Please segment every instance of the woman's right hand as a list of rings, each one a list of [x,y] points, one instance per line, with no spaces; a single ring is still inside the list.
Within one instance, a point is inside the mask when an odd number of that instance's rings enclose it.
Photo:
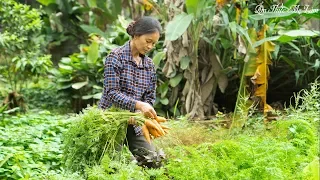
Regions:
[[[154,109],[149,103],[141,102],[142,101],[137,101],[136,105],[135,106],[136,110],[140,110],[143,114],[146,117],[154,119],[157,117],[156,111]]]

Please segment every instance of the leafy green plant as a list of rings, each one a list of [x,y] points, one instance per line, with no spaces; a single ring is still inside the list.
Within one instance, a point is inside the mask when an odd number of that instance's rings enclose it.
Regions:
[[[102,85],[101,81],[103,73],[103,63],[101,59],[95,59],[94,62],[89,62],[86,57],[81,53],[76,53],[67,58],[63,58],[59,64],[59,69],[52,72],[57,79],[58,89],[58,93],[59,93],[71,102],[72,108],[75,112],[79,112],[87,103],[92,104],[100,98],[102,89]]]
[[[286,69],[284,73],[280,73],[276,77],[270,78],[269,66],[273,65],[277,63],[281,64],[277,58],[282,53],[281,48],[289,46],[290,54],[294,54],[292,49],[300,53],[301,51],[294,43],[301,37],[300,39],[308,39],[309,47],[313,49],[308,55],[311,57],[312,55],[317,56],[314,52],[314,44],[309,42],[315,41],[318,37],[319,32],[305,29],[299,24],[300,21],[304,21],[304,19],[300,17],[296,17],[296,13],[279,14],[275,13],[266,13],[262,15],[252,14],[249,13],[248,5],[240,3],[236,10],[237,27],[239,25],[246,29],[251,26],[248,32],[243,33],[241,29],[237,30],[234,28],[233,33],[241,35],[237,49],[234,54],[237,59],[245,60],[240,65],[241,74],[240,79],[240,84],[234,116],[234,120],[239,119],[239,115],[236,114],[240,111],[249,111],[252,103],[259,104],[259,109],[264,111],[265,116],[267,112],[271,112],[272,108],[267,103],[267,91],[270,86],[269,81],[274,82],[279,80],[290,71],[295,71]],[[306,68],[304,72],[311,71],[317,76],[317,68],[318,70],[316,59],[310,58],[302,60],[313,67]],[[280,56],[289,64],[294,65],[293,61],[282,55]],[[290,1],[286,6],[289,8],[299,1]],[[263,21],[263,25],[259,28],[257,25],[256,21]],[[293,78],[285,83],[291,83],[296,79],[298,83],[298,78]],[[312,17],[319,18],[313,14],[308,17]],[[262,29],[259,33],[256,33],[257,29]],[[282,85],[276,86],[273,90],[282,86],[283,82]],[[297,63],[303,58],[300,58],[296,60]],[[245,106],[239,107],[240,104],[245,104]],[[273,60],[277,60],[277,62],[273,64]],[[302,14],[302,16],[307,16],[306,14]],[[244,123],[240,124],[241,127]],[[243,110],[238,109],[243,108]]]
[[[146,179],[144,180],[151,179],[168,179],[164,174],[164,170],[163,168],[159,169],[145,169],[132,162],[128,162],[130,158],[122,158],[115,160],[111,160],[108,156],[104,156],[102,160],[100,165],[93,166],[92,168],[88,168],[86,169],[87,179],[93,180],[98,179],[108,180],[115,179],[113,180],[122,179]],[[122,157],[125,157],[125,155],[130,156],[130,153],[128,148],[123,148],[121,152],[118,153],[122,155]]]
[[[68,118],[64,116],[51,114],[49,111],[36,111],[26,115],[6,116],[0,121],[0,179],[16,179],[33,178],[45,171],[50,170],[56,170],[60,168],[62,156],[62,141],[61,137],[63,132],[67,129],[69,122]]]
[[[300,166],[305,162],[309,162],[307,158],[300,154],[300,150],[289,143],[275,141],[271,138],[262,137],[255,137],[241,136],[233,140],[226,140],[212,144],[208,143],[195,147],[176,147],[170,150],[170,161],[166,167],[170,176],[175,179],[195,179],[199,178],[204,179],[243,179],[247,178],[252,179],[274,179],[301,178],[303,173]]]
[[[72,54],[68,57],[64,57],[58,64],[59,68],[51,72],[57,78],[58,89],[65,97],[71,101],[72,108],[75,112],[79,112],[83,108],[84,108],[89,104],[93,105],[101,98],[102,92],[103,81],[104,59],[107,54],[113,49],[126,42],[129,38],[125,31],[125,29],[127,22],[123,18],[119,17],[119,22],[110,27],[109,32],[108,38],[104,38],[93,34],[89,37],[90,45],[81,44],[79,47],[80,52]]]
[[[2,105],[4,106],[0,106],[0,114],[1,120],[6,110],[8,105]]]
[[[89,107],[84,109],[82,113],[78,115],[74,118],[74,123],[64,135],[64,161],[68,170],[75,171],[83,170],[84,168],[99,164],[105,155],[113,158],[116,152],[124,142],[126,135],[129,117],[134,117],[138,124],[143,124],[145,119],[141,113],[132,113],[128,111],[118,109],[113,107],[105,111],[97,108],[98,107]]]
[[[36,0],[44,7],[40,8],[43,16],[44,23],[43,34],[45,34],[48,44],[47,49],[53,56],[53,61],[57,63],[59,62],[61,58],[69,55],[75,52],[79,44],[83,44],[86,40],[88,34],[95,33],[106,38],[108,34],[109,27],[118,17],[123,9],[124,12],[126,10],[122,6],[122,0],[112,0],[107,2],[100,0],[85,0],[81,1],[69,0],[49,0],[51,1],[43,0]]]
[[[165,51],[163,47],[164,40],[163,36],[162,36],[155,48],[150,54],[153,59],[155,66],[157,74],[157,82],[156,95],[156,99],[154,105],[154,107],[157,113],[161,116],[166,117],[166,116],[171,117],[176,117],[181,115],[179,108],[175,109],[174,110],[174,105],[176,105],[177,92],[175,88],[169,85],[173,83],[171,79],[166,77],[162,70],[165,64],[164,60],[166,56]],[[178,83],[174,85],[177,87]]]
[[[277,134],[279,134],[274,136],[278,136],[282,138],[284,137],[295,146],[299,148],[303,153],[306,153],[309,148],[316,142],[315,138],[316,136],[315,131],[311,124],[311,123],[308,122],[304,120],[292,120],[288,121],[284,120],[276,123],[275,122],[275,126],[272,130],[272,133]]]
[[[309,84],[309,88],[307,89],[303,89],[297,93],[296,92],[292,98],[292,104],[291,101],[289,107],[290,109],[289,110],[297,113],[305,111],[314,112],[319,112],[320,108],[320,104],[319,100],[320,96],[320,81],[319,83],[320,75],[314,82]]]
[[[35,82],[28,84],[28,87],[23,89],[22,93],[27,104],[29,109],[44,109],[57,112],[59,111],[62,112],[71,112],[71,109],[70,100],[65,98],[65,97],[62,93],[58,93],[58,89],[56,83],[52,82],[52,80],[51,79],[47,79],[41,78],[41,79]]]
[[[83,103],[86,102],[92,104],[95,100],[100,99],[102,88],[102,83],[101,81],[103,73],[103,65],[102,56],[98,55],[99,49],[99,44],[94,41],[90,47],[83,47],[83,50],[79,53],[75,53],[68,58],[64,58],[60,61],[58,70],[53,71],[53,73],[57,79],[58,89],[65,97],[70,100],[73,110],[77,112],[87,105]]]
[[[319,179],[320,175],[319,174],[319,167],[320,169],[319,161],[319,157],[317,157],[305,167],[303,171],[304,173],[304,178],[307,179],[311,180],[315,180]]]
[[[320,18],[314,14],[310,14],[309,18],[305,18],[306,14],[301,14],[301,16],[296,16],[296,14],[293,18],[283,17],[278,17],[277,19],[273,19],[277,16],[273,16],[273,18],[267,20],[270,30],[268,30],[268,39],[276,43],[276,51],[273,53],[274,65],[275,72],[282,71],[282,73],[278,73],[276,77],[272,79],[270,79],[270,83],[275,84],[279,83],[283,77],[287,79],[286,82],[274,86],[273,90],[284,88],[290,84],[294,85],[298,88],[303,88],[307,87],[307,84],[315,80],[319,74],[318,70],[319,66],[319,53],[317,53],[319,50],[319,45],[316,44],[319,40],[319,32],[309,27],[302,26],[302,22],[309,22]],[[258,44],[266,40],[265,39],[256,43]]]
[[[3,52],[0,57],[0,64],[3,68],[4,66],[2,75],[4,76],[6,83],[10,84],[11,91],[21,90],[23,84],[33,76],[43,75],[47,73],[52,64],[49,55],[42,56],[43,37],[39,35],[43,23],[40,18],[40,13],[35,9],[30,9],[30,6],[19,4],[12,0],[5,0],[0,3],[0,12],[2,28],[0,34],[1,39],[0,46],[1,51]],[[17,24],[19,24],[19,29],[15,28]]]
[[[7,93],[4,102],[5,104],[9,104],[8,109],[15,110],[19,107],[19,111],[24,112],[28,109],[24,102],[23,95],[19,95],[21,91],[30,80],[47,74],[52,65],[51,59],[51,55],[43,55],[43,50],[44,40],[43,36],[40,36],[40,31],[43,24],[40,18],[40,12],[35,9],[31,9],[29,6],[20,4],[12,0],[6,0],[0,2],[0,14],[1,18],[0,21],[1,25],[0,38],[0,49],[2,53],[0,56],[1,82],[7,85],[6,89]],[[17,24],[19,24],[19,28],[16,28]]]
[[[55,180],[86,180],[78,173],[73,173],[67,172],[64,170],[57,170],[55,171],[47,171],[43,172],[39,175],[34,178],[34,179],[38,179]]]

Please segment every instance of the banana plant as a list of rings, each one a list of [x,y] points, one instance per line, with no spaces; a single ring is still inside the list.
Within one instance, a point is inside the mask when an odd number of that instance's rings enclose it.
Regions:
[[[200,72],[199,63],[199,44],[202,37],[202,33],[206,23],[212,19],[215,13],[214,3],[203,0],[185,0],[186,12],[181,12],[177,15],[167,24],[165,36],[166,38],[166,45],[168,49],[167,55],[168,55],[166,64],[163,71],[170,80],[170,84],[172,87],[177,86],[185,78],[185,83],[182,91],[181,102],[183,105],[182,112],[187,113],[189,118],[196,118],[203,119],[205,115],[205,109],[204,105],[213,90],[213,77],[214,69],[203,68]],[[177,51],[179,55],[178,60],[175,56],[174,47],[179,42],[181,47]],[[211,58],[207,58],[211,68]],[[223,90],[227,85],[222,85]],[[216,70],[220,72],[220,69]]]
[[[296,51],[300,52],[300,49],[291,42],[294,41],[298,38],[305,37],[313,38],[318,37],[320,33],[317,31],[301,29],[296,29],[298,27],[293,27],[294,29],[288,29],[286,30],[280,25],[282,21],[296,16],[298,14],[293,12],[280,14],[272,13],[267,13],[263,15],[250,15],[245,11],[247,7],[245,7],[239,12],[237,7],[236,19],[239,19],[240,15],[242,20],[237,22],[243,27],[246,28],[247,22],[252,23],[258,20],[263,20],[264,23],[260,31],[259,31],[257,27],[249,29],[249,35],[250,39],[243,37],[242,40],[247,40],[247,45],[244,52],[245,56],[243,59],[244,61],[240,86],[238,93],[237,101],[233,119],[235,126],[243,126],[246,119],[247,119],[248,113],[252,107],[257,107],[263,111],[264,115],[272,110],[272,107],[267,104],[266,96],[268,88],[268,81],[270,77],[269,65],[273,64],[272,59],[276,58],[279,52],[279,46],[284,46],[284,43],[289,44]],[[289,65],[293,65],[296,63],[281,55]],[[313,17],[318,17],[314,14],[304,14],[304,16]],[[288,1],[287,6],[294,5],[293,1]],[[266,24],[270,24],[272,30],[268,31],[267,30],[269,26]],[[316,60],[312,67],[318,67]],[[236,50],[241,53],[241,47]],[[269,34],[276,35],[274,36],[268,36]],[[310,56],[315,54],[310,52]],[[251,86],[251,89],[247,88]],[[240,33],[240,31],[236,33]]]

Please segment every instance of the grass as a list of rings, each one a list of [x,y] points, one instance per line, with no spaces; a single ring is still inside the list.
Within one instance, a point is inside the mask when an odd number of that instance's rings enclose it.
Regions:
[[[206,130],[204,134],[202,129],[189,123],[183,123],[179,128],[175,125],[174,133],[157,140],[156,144],[165,150],[169,157],[169,161],[166,166],[169,175],[175,179],[316,179],[320,176],[314,169],[319,168],[319,163],[317,163],[319,148],[318,146],[319,142],[317,134],[318,123],[316,118],[313,113],[306,112],[298,115],[292,115],[286,116],[282,119],[265,126],[257,120],[257,124],[251,124],[251,127],[238,131],[216,130]],[[179,136],[175,136],[176,132],[182,132]],[[197,139],[206,139],[199,143]],[[305,118],[301,119],[295,118],[300,116]],[[253,131],[252,127],[259,127]]]
[[[172,129],[167,136],[155,140],[155,144],[166,151],[169,158],[169,160],[166,166],[170,178],[179,179],[273,179],[298,179],[319,180],[319,129],[320,95],[319,82],[312,83],[309,91],[303,90],[295,95],[295,100],[299,102],[299,106],[290,106],[285,112],[278,114],[280,118],[276,121],[264,125],[262,116],[251,116],[246,122],[244,128],[236,128],[229,130],[219,127],[215,129],[193,124],[183,120],[170,122]]]
[[[214,142],[215,141],[211,131],[205,126],[204,125],[194,124],[189,123],[185,120],[183,119],[179,121],[172,121],[168,123],[166,123],[170,128],[169,134],[160,138],[155,139],[154,142],[157,147],[162,148],[172,147],[179,146],[185,146],[198,145],[202,143],[210,142]]]

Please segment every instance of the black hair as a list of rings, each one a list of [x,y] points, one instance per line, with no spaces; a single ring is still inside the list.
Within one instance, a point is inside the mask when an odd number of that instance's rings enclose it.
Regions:
[[[148,16],[144,16],[142,17],[136,21],[131,22],[127,28],[126,30],[127,32],[131,37],[138,36],[146,34],[154,33],[155,32],[159,32],[159,34],[161,33],[162,29],[160,23],[157,19]]]

